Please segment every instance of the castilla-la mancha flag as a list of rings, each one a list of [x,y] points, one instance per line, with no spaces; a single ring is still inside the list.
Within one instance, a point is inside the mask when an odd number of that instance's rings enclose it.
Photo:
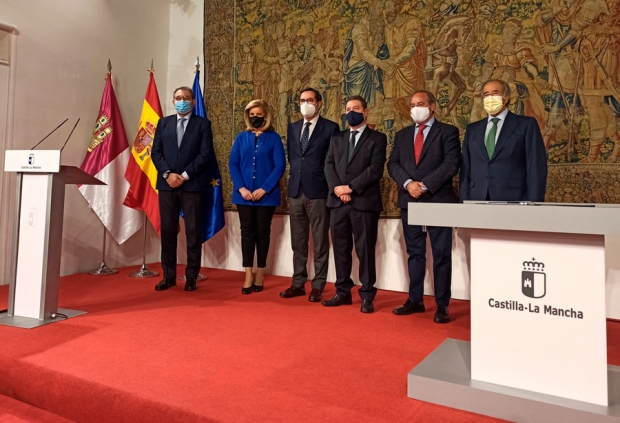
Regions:
[[[130,159],[129,145],[127,139],[124,126],[111,81],[111,74],[108,72],[98,116],[87,153],[81,167],[83,171],[107,184],[108,185],[82,185],[78,188],[93,210],[118,244],[121,244],[141,228],[141,217],[139,212],[123,205],[124,199],[129,189],[129,185],[124,177],[124,172]]]
[[[124,202],[125,205],[138,210],[144,211],[156,231],[160,234],[160,219],[158,193],[156,189],[157,171],[151,157],[151,150],[155,132],[159,119],[163,116],[157,89],[152,69],[150,69],[150,78],[143,105],[138,131],[131,149],[131,156],[125,174],[125,178],[129,182],[130,187]]]

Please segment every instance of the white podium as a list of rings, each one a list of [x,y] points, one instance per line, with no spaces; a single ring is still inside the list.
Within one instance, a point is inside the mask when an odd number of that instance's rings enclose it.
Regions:
[[[519,422],[609,421],[620,417],[620,368],[607,365],[605,301],[605,235],[620,235],[620,206],[546,203],[503,203],[484,202],[460,204],[410,203],[409,222],[417,225],[471,228],[470,274],[471,278],[471,343],[448,339],[408,374],[408,397]]]
[[[65,184],[84,184],[103,185],[104,183],[73,166],[60,166],[60,150],[10,150],[5,153],[5,172],[17,172],[17,186],[15,203],[16,213],[16,223],[14,229],[11,277],[7,312],[0,314],[0,324],[25,328],[32,328],[57,321],[85,313],[77,310],[58,309],[58,297],[63,226]]]

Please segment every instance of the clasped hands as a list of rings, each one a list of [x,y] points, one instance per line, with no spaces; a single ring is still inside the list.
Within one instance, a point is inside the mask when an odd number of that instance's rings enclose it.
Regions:
[[[351,201],[351,195],[353,191],[352,190],[349,186],[345,185],[340,185],[342,186],[337,186],[334,188],[334,192],[336,196],[338,196],[343,203],[347,203]]]
[[[252,192],[248,190],[248,189],[244,187],[239,189],[239,192],[246,201],[259,201],[266,193],[265,189],[259,188]]]
[[[412,181],[407,184],[406,189],[408,191],[409,195],[415,198],[419,198],[424,192],[422,189],[422,184],[416,181]]]
[[[186,180],[182,175],[174,173],[170,173],[166,179],[166,180],[170,187],[175,188],[177,188],[181,186]]]

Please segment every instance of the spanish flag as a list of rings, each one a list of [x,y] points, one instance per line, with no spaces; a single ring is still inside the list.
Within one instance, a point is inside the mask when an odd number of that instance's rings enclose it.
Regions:
[[[138,131],[131,150],[131,156],[125,173],[125,177],[129,183],[130,187],[123,204],[134,209],[144,211],[156,231],[160,234],[160,217],[158,197],[158,193],[156,189],[157,171],[151,157],[151,150],[155,132],[159,120],[163,115],[152,68],[150,71],[150,78],[143,105]]]

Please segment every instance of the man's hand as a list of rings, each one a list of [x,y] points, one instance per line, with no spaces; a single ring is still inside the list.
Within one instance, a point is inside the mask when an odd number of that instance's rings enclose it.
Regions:
[[[340,200],[344,203],[347,203],[351,201],[351,196],[347,194],[342,194],[344,195],[339,196]]]
[[[181,186],[185,181],[185,180],[181,175],[174,173],[170,173],[167,179],[165,180],[168,182],[169,186],[173,188],[177,188]]]
[[[340,197],[343,195],[350,195],[353,191],[346,185],[342,185],[334,188],[334,192],[336,195],[336,196]]]
[[[420,182],[414,181],[413,181],[408,184],[407,184],[406,188],[410,196],[415,197],[413,198],[418,198],[422,195],[424,191],[422,190]]]
[[[260,188],[256,190],[252,193],[252,194],[254,201],[259,201],[266,193],[266,191],[264,189]]]
[[[238,190],[239,192],[242,196],[244,200],[249,201],[254,201],[254,197],[252,193],[247,189],[244,187]]]

